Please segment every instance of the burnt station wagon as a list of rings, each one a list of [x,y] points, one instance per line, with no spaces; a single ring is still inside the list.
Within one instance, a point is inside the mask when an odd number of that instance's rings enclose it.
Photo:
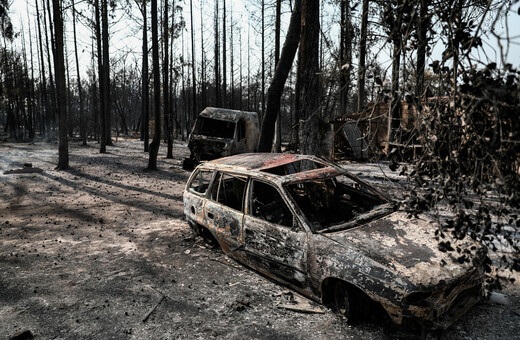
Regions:
[[[235,155],[200,164],[191,174],[183,195],[185,215],[189,224],[196,233],[217,241],[224,253],[238,261],[320,302],[333,305],[350,320],[361,317],[370,305],[381,306],[396,324],[412,321],[427,329],[445,328],[475,304],[482,295],[483,270],[481,264],[484,251],[470,240],[453,241],[451,245],[472,250],[472,260],[461,263],[453,261],[453,253],[440,251],[434,236],[436,228],[432,220],[425,217],[409,218],[405,212],[396,210],[394,203],[385,195],[337,165],[315,157],[291,154],[255,154]]]

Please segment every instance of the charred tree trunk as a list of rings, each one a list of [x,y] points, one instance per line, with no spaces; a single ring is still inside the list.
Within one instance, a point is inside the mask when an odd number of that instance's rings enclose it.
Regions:
[[[275,28],[275,73],[279,63],[280,53],[280,32],[281,10],[281,0],[276,0]],[[282,120],[280,114],[280,108],[277,114],[277,118],[275,124],[275,132],[272,151],[275,152],[281,152],[281,138],[282,126],[281,124]],[[269,102],[269,89],[267,96],[268,96],[267,101]],[[268,109],[266,107],[266,115]],[[269,103],[267,104],[269,107]],[[300,19],[301,21],[301,14]]]
[[[340,115],[342,116],[347,112],[350,92],[350,82],[352,62],[352,28],[350,10],[349,2],[343,1],[341,4],[341,18],[340,51],[340,63],[339,67],[340,69]]]
[[[38,0],[35,0],[37,24],[39,49],[41,79],[40,92],[41,90],[42,109],[39,111],[43,111],[41,114],[42,123],[40,132],[43,136],[44,132],[49,138],[49,131],[50,129],[48,116],[49,114],[49,108],[47,92],[47,85],[45,67],[44,57],[43,50],[43,42],[41,30],[40,15],[38,4]]]
[[[258,152],[270,152],[273,140],[275,123],[280,110],[280,104],[282,93],[296,53],[300,39],[301,26],[302,20],[302,0],[296,0],[290,22],[289,27],[281,56],[276,68],[275,73],[268,91],[267,100],[267,106],[263,121],[261,134],[258,147]]]
[[[222,103],[223,107],[228,108],[227,81],[227,54],[226,43],[227,45],[226,36],[226,0],[223,0],[223,4],[222,33],[222,47],[221,45],[222,53],[222,80],[223,78],[222,87]]]
[[[323,151],[321,133],[323,126],[323,121],[320,112],[320,108],[321,88],[319,76],[319,34],[320,30],[319,15],[320,6],[318,0],[303,0],[302,5],[302,28],[300,44],[299,75],[301,87],[300,96],[300,127],[299,131],[300,147],[300,154],[322,155]]]
[[[359,53],[358,79],[357,86],[358,90],[357,105],[357,112],[361,111],[365,104],[365,84],[366,66],[365,68],[366,58],[367,32],[368,26],[368,20],[369,0],[363,0],[362,12],[361,33]]]
[[[191,35],[192,65],[192,117],[196,117],[198,113],[197,106],[196,90],[196,86],[195,53],[195,41],[194,36],[193,11],[193,6],[192,1],[194,0],[190,0],[190,5],[191,31]]]
[[[99,86],[98,84],[99,94],[99,109],[100,134],[99,132],[100,140],[100,153],[106,153],[106,135],[107,137],[106,128],[105,99],[105,95],[104,86],[105,82],[104,75],[104,71],[102,54],[101,35],[101,24],[100,11],[99,0],[95,0],[94,4],[95,8],[95,21],[97,52],[98,70]]]
[[[75,59],[77,75],[78,88],[78,92],[80,104],[80,133],[82,141],[82,145],[85,146],[87,145],[86,122],[84,108],[83,92],[82,87],[80,75],[79,64],[78,52],[77,45],[76,24],[75,7],[75,2],[76,1],[72,0],[73,30],[74,39]]]
[[[418,28],[418,36],[417,59],[416,84],[415,91],[415,96],[418,103],[421,103],[424,96],[424,77],[426,54],[426,48],[428,43],[427,38],[427,32],[429,24],[429,19],[428,8],[429,0],[421,0],[420,4]]]
[[[220,89],[220,74],[219,53],[220,55],[219,46],[219,34],[218,29],[219,25],[218,20],[219,15],[218,14],[218,0],[215,0],[215,12],[214,16],[215,38],[215,49],[214,53],[215,57],[215,68],[214,72],[215,76],[215,92],[216,106],[219,107],[221,106]]]
[[[141,136],[144,143],[144,152],[149,152],[149,120],[150,122],[149,113],[149,83],[148,79],[149,75],[148,58],[148,45],[147,30],[148,32],[147,23],[147,10],[146,6],[147,0],[143,0],[142,6],[143,24],[143,40],[142,55],[143,53],[142,62],[142,131]]]
[[[262,0],[261,3],[261,108],[260,117],[263,118],[265,111],[265,0]]]
[[[64,170],[69,168],[68,140],[67,131],[67,124],[68,126],[66,107],[65,67],[64,52],[63,26],[62,13],[60,2],[60,0],[53,0],[53,6],[56,48],[54,56],[55,56],[56,83],[58,88],[58,102],[59,124],[59,159],[57,169]]]
[[[109,59],[108,16],[108,0],[102,0],[102,39],[103,49],[102,47],[103,55],[103,90],[104,94],[103,98],[104,100],[103,104],[104,108],[105,125],[105,129],[106,137],[105,136],[106,145],[113,145],[111,137],[111,116],[110,93],[110,74]]]
[[[168,23],[169,11],[168,0],[165,0],[164,4],[163,33],[163,39],[164,45],[163,52],[164,56],[163,65],[163,104],[165,127],[165,133],[167,141],[167,158],[173,158],[173,137],[171,131],[171,124],[169,110],[169,56],[169,38]]]
[[[148,170],[157,170],[157,160],[160,143],[161,127],[160,120],[161,122],[161,93],[160,80],[159,57],[159,44],[157,12],[157,0],[151,0],[151,14],[152,36],[152,58],[153,66],[154,88],[154,136],[150,148],[149,155]]]
[[[48,31],[53,32],[51,19],[49,17],[49,29],[47,26],[47,18],[45,5],[45,1],[42,1],[44,6],[43,10],[44,18],[45,45],[48,65],[49,69],[50,92],[51,96],[50,107],[48,119],[49,121],[49,138],[53,138],[54,136],[53,130],[55,126],[56,110],[56,95],[54,79],[52,68],[51,56],[54,51],[53,43],[54,39],[51,34],[51,41],[52,47],[49,47],[49,42]]]

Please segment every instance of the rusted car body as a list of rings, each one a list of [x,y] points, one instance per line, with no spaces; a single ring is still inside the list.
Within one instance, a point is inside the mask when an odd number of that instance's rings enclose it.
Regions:
[[[452,253],[440,251],[434,233],[436,229],[433,222],[426,217],[408,218],[407,214],[396,210],[391,199],[337,165],[315,157],[290,154],[242,154],[202,163],[192,173],[183,195],[185,216],[196,233],[210,233],[228,256],[320,302],[333,304],[348,317],[355,317],[367,298],[381,305],[395,323],[401,324],[410,320],[425,328],[446,328],[480,299],[483,291],[483,276],[482,261],[485,253],[481,247],[466,240],[452,241],[453,247],[472,250],[471,261],[454,262]]]
[[[256,151],[260,131],[259,126],[258,114],[254,112],[207,107],[200,113],[195,122],[189,138],[188,145],[190,152],[190,157],[185,162],[185,167],[198,164],[202,161],[209,160],[241,153],[252,152]]]

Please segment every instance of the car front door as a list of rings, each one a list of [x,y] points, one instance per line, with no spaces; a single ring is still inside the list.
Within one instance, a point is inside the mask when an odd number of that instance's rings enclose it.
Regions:
[[[259,180],[251,180],[248,195],[247,213],[244,217],[243,237],[244,241],[244,249],[250,265],[271,276],[275,276],[298,286],[305,286],[307,267],[306,263],[307,255],[307,234],[299,227],[293,214],[275,186]]]

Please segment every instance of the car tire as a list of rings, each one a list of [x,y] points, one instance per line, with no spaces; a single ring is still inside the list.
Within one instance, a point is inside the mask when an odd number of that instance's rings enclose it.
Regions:
[[[347,286],[344,282],[337,281],[334,287],[334,304],[336,311],[346,317],[349,322],[355,321],[353,319],[353,309],[354,305],[352,297]]]
[[[183,161],[182,168],[187,171],[192,171],[195,167],[195,162],[190,158],[185,158]]]

